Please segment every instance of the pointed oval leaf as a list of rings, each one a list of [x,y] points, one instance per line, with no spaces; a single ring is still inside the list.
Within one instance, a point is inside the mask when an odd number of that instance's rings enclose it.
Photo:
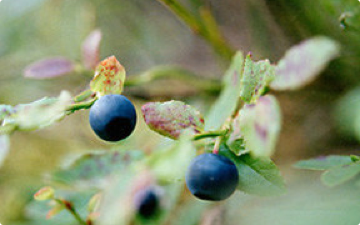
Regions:
[[[95,69],[98,64],[100,60],[100,43],[102,38],[102,34],[100,30],[96,29],[89,34],[84,41],[82,45],[82,56],[83,64],[85,68],[91,70]]]
[[[245,60],[244,69],[243,74],[241,78],[241,84],[240,95],[241,99],[247,103],[255,103],[261,95],[265,89],[270,83],[274,79],[275,73],[275,67],[270,64],[269,60],[264,60],[256,62],[253,62],[251,58],[251,54],[248,54]]]
[[[205,130],[216,130],[220,128],[226,120],[226,119],[232,115],[237,106],[239,98],[240,86],[240,81],[242,73],[244,61],[244,56],[239,50],[233,58],[231,64],[229,68],[226,72],[223,79],[223,88],[219,97],[216,101],[212,106],[209,113],[206,118]]]
[[[62,76],[70,73],[74,71],[75,69],[75,64],[70,60],[66,58],[62,57],[53,57],[55,58],[50,58],[41,60],[27,66],[24,71],[24,76],[28,78],[41,79],[51,78],[56,77]]]
[[[90,200],[89,199],[87,210],[91,213],[97,211],[99,207],[102,197],[102,194],[100,193],[95,194]]]
[[[50,219],[65,209],[65,205],[56,203],[52,208],[53,209],[50,209],[46,215],[46,219]]]
[[[9,117],[4,119],[4,124],[12,124],[16,125],[18,129],[23,130],[30,130],[37,129],[48,126],[63,118],[65,115],[66,108],[70,105],[72,100],[69,92],[65,91],[62,91],[59,97],[55,98],[55,97],[52,98],[46,97],[28,104],[21,104],[14,107],[15,112]]]
[[[281,175],[279,170],[275,164],[271,160],[267,158],[255,158],[248,154],[237,156],[230,151],[226,146],[222,145],[220,148],[219,154],[223,155],[227,157],[234,162],[239,172],[239,183],[237,188],[245,193],[262,196],[267,196],[283,194],[286,190],[284,179]]]
[[[288,50],[283,58],[281,59],[276,67],[275,74],[275,79],[271,82],[270,87],[276,90],[292,90],[300,88],[313,81],[320,72],[326,67],[328,63],[338,55],[339,51],[339,44],[329,38],[320,36],[304,41]]]
[[[186,129],[190,128],[194,133],[198,133],[203,130],[204,124],[204,120],[200,112],[191,106],[184,103],[180,101],[176,101],[172,100],[167,102],[150,102],[142,106],[141,110],[145,121],[149,128],[165,136],[175,139],[179,138],[180,134]]]
[[[8,154],[10,147],[10,143],[9,136],[7,135],[0,135],[0,168],[3,163],[5,159]]]
[[[331,187],[342,184],[349,180],[353,178],[360,173],[360,163],[355,162],[349,164],[341,165],[330,168],[330,169],[322,174],[321,179],[324,184],[330,187]]]
[[[99,63],[96,69],[94,77],[90,83],[90,89],[94,92],[96,92],[98,96],[101,96],[111,94],[121,94],[123,90],[126,74],[124,67],[118,61],[115,56],[110,56],[104,60]]]
[[[93,186],[101,185],[101,180],[106,178],[110,175],[120,172],[133,162],[142,158],[143,157],[143,153],[139,151],[131,150],[133,151],[115,151],[103,153],[92,153],[86,154],[82,156],[73,162],[68,168],[58,171],[54,172],[52,175],[52,179],[59,181],[63,183],[70,184],[77,182],[84,182],[89,181]]]
[[[312,159],[298,161],[294,166],[299,169],[318,170],[327,170],[332,168],[333,167],[345,165],[352,163],[352,160],[350,156],[331,155],[329,156],[322,156]]]
[[[239,112],[238,116],[233,120],[239,120],[240,132],[243,137],[245,143],[245,149],[251,152],[255,156],[264,156],[268,157],[271,156],[275,149],[277,141],[281,126],[281,118],[280,109],[276,99],[274,96],[267,95],[259,98],[256,104],[245,105]]]

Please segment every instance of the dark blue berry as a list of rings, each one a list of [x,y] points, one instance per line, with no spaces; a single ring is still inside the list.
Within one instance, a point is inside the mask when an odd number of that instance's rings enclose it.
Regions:
[[[89,119],[91,127],[98,136],[102,139],[108,141],[118,141],[124,139],[130,135],[133,131],[135,127],[137,119],[135,108],[133,104],[123,95],[117,95],[106,95],[99,98],[92,106],[90,110]]]
[[[136,193],[135,198],[135,207],[138,215],[144,218],[149,218],[155,215],[159,207],[160,203],[158,195],[155,193],[154,189],[150,188],[146,188],[146,189],[141,190]]]
[[[210,153],[206,153],[198,156],[193,159],[189,167],[185,178],[186,182],[188,188],[192,194],[200,199],[205,200],[218,201],[223,200],[229,197],[235,190],[238,184],[239,180],[238,170],[233,162],[224,156]]]

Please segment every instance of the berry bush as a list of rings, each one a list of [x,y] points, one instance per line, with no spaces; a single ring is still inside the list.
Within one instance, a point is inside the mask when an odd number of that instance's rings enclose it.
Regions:
[[[350,193],[357,192],[349,183],[355,180],[360,172],[360,157],[355,153],[326,155],[296,162],[294,167],[302,170],[283,170],[276,162],[277,144],[281,134],[284,120],[288,121],[277,96],[291,95],[307,88],[313,81],[323,83],[315,79],[329,66],[334,67],[333,59],[343,59],[343,43],[325,32],[305,38],[289,48],[279,59],[271,61],[256,51],[235,50],[224,35],[216,17],[216,6],[223,3],[203,0],[157,0],[158,6],[168,10],[182,23],[176,26],[186,27],[209,47],[218,63],[223,66],[220,79],[203,76],[180,66],[158,65],[140,74],[127,75],[126,70],[136,71],[135,68],[124,67],[115,50],[110,56],[101,57],[103,39],[114,44],[102,29],[93,29],[81,42],[80,59],[75,60],[67,56],[50,57],[32,62],[25,68],[23,74],[29,84],[37,79],[39,83],[53,82],[71,75],[78,76],[82,87],[67,91],[68,86],[59,83],[61,91],[57,97],[46,97],[24,104],[0,104],[0,165],[5,165],[13,150],[11,143],[17,142],[18,133],[41,132],[46,133],[51,126],[54,131],[70,117],[86,121],[91,134],[82,136],[82,142],[92,143],[103,148],[65,156],[58,161],[66,161],[66,166],[54,165],[56,169],[48,170],[41,180],[41,186],[35,184],[26,193],[20,205],[18,218],[7,217],[5,224],[28,225],[52,224],[57,225],[72,224],[95,225],[186,224],[288,224],[294,218],[296,224],[346,224],[350,221],[360,222],[360,216],[350,213],[336,218],[327,214],[316,219],[316,206],[306,205],[314,215],[299,221],[298,216],[292,216],[291,210],[304,210],[297,204],[287,205],[289,194],[301,190],[302,183],[289,178],[291,185],[287,186],[284,174],[293,173],[303,173],[317,180],[316,175],[305,170],[325,171],[321,174],[322,185],[317,190],[329,191],[328,187],[342,187]],[[344,110],[353,107],[357,109],[358,103],[353,101],[360,92],[355,90],[342,97],[335,108],[337,125],[349,135],[359,139],[358,115]],[[339,8],[348,10],[341,13],[337,26],[353,35],[357,35],[359,9],[347,2]],[[277,213],[268,212],[273,207],[286,208],[284,220],[276,220]],[[91,3],[95,6],[93,10],[102,10],[95,0],[89,2],[84,13],[92,10]],[[180,87],[187,90],[184,96],[173,94]],[[265,205],[264,217],[256,207],[257,203]],[[67,143],[72,148],[71,132],[66,140],[56,140]],[[340,202],[346,209],[359,205],[358,201],[349,206]],[[274,3],[268,2],[269,11],[274,11]],[[68,10],[76,9],[75,3],[66,3],[71,5]],[[315,201],[322,198],[309,194]],[[6,182],[6,177],[0,176],[0,182]],[[334,6],[336,1],[330,1],[328,7]],[[55,142],[47,148],[56,148]],[[48,0],[49,6],[57,2]],[[148,4],[137,1],[135,5]],[[42,161],[48,160],[44,154]]]

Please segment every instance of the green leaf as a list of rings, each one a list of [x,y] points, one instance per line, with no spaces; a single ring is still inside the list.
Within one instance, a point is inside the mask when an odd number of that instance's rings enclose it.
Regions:
[[[94,77],[90,83],[90,89],[94,92],[96,92],[98,96],[101,96],[111,94],[121,94],[123,90],[126,74],[124,67],[118,61],[115,56],[110,56],[104,60],[99,63],[96,69]]]
[[[275,75],[275,79],[271,82],[270,87],[276,90],[292,90],[300,88],[313,81],[320,72],[326,67],[328,63],[338,55],[339,51],[339,45],[330,38],[320,36],[305,41],[293,47],[286,52],[285,56],[281,59],[276,67]]]
[[[145,121],[149,128],[165,136],[175,139],[179,138],[180,134],[186,129],[190,128],[193,133],[198,133],[202,131],[204,126],[204,120],[200,112],[191,106],[184,103],[180,101],[176,101],[172,100],[167,102],[159,103],[161,102],[150,102],[142,106],[141,108]]]
[[[359,114],[360,110],[360,86],[355,88],[348,91],[342,96],[338,99],[335,105],[333,118],[335,122],[336,127],[339,132],[346,136],[355,137],[360,140],[360,118]]]
[[[270,64],[269,60],[264,60],[256,62],[253,62],[251,58],[251,54],[248,54],[245,60],[243,76],[241,78],[241,86],[240,95],[241,99],[247,103],[255,103],[264,91],[265,89],[274,78],[275,74],[275,67]]]
[[[313,159],[298,161],[294,166],[299,169],[318,170],[326,170],[330,169],[334,167],[345,165],[352,163],[352,160],[350,156],[349,156],[329,155],[331,156],[321,156]]]
[[[14,107],[14,113],[4,119],[4,125],[16,125],[18,130],[32,130],[42,128],[50,125],[62,119],[65,115],[66,108],[70,105],[72,100],[69,92],[63,90],[58,98],[53,97],[53,98],[46,97],[44,98],[28,104],[21,104]]]
[[[175,142],[168,148],[163,149],[158,151],[154,153],[148,158],[147,163],[160,182],[167,183],[169,182],[183,180],[188,166],[192,158],[196,156],[196,150],[192,143],[191,139],[188,136],[184,135],[180,137],[179,141]]]
[[[247,153],[247,152],[245,148],[244,141],[241,137],[237,138],[236,135],[233,140],[231,134],[230,136],[226,143],[229,148],[234,154],[239,155],[244,154],[242,153]]]
[[[7,135],[0,135],[0,167],[1,167],[5,159],[8,154],[10,147],[10,143],[9,136]]]
[[[330,169],[322,174],[321,179],[324,184],[330,187],[331,187],[342,184],[351,179],[360,173],[360,163],[355,162],[349,164],[341,165],[330,168]]]
[[[115,173],[119,173],[123,170],[133,162],[142,158],[144,154],[140,151],[131,150],[133,151],[114,151],[102,153],[89,153],[82,156],[75,161],[68,168],[53,173],[52,178],[56,181],[64,182],[65,183],[70,184],[74,182],[82,182],[87,181],[96,186],[102,183],[100,182],[110,175]]]
[[[206,122],[205,126],[205,130],[217,130],[221,127],[228,117],[230,117],[236,109],[238,103],[241,83],[240,81],[243,68],[244,58],[241,52],[239,50],[233,58],[231,65],[227,71],[224,76],[223,83],[223,89],[219,97],[216,102],[212,105],[211,109],[205,120]]]
[[[255,158],[248,154],[237,156],[230,151],[223,144],[220,148],[219,154],[223,155],[227,157],[234,162],[238,170],[239,174],[239,184],[237,188],[245,193],[262,196],[266,196],[283,194],[286,190],[285,183],[281,175],[279,170],[276,166],[270,159],[266,158]]]
[[[276,99],[274,96],[267,95],[259,98],[256,104],[245,105],[239,112],[238,116],[233,120],[239,120],[240,132],[244,140],[245,149],[255,156],[264,156],[268,157],[271,156],[275,149],[277,141],[281,126],[281,120],[280,109]]]

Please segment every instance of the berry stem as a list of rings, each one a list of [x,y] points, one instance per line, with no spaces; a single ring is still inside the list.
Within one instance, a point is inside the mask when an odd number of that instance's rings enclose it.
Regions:
[[[222,136],[218,136],[216,139],[213,150],[213,154],[218,154],[219,153],[220,143],[221,145]]]
[[[73,113],[78,110],[84,109],[88,109],[89,108],[94,104],[97,99],[97,97],[94,98],[90,100],[85,102],[77,103],[70,105],[66,110],[66,114],[69,115]]]
[[[194,135],[192,139],[193,140],[195,141],[198,140],[206,138],[216,137],[223,136],[227,134],[228,130],[219,130],[215,131],[209,131]]]
[[[84,101],[91,96],[94,92],[93,92],[89,89],[88,89],[75,96],[74,98],[74,102],[78,103]]]

